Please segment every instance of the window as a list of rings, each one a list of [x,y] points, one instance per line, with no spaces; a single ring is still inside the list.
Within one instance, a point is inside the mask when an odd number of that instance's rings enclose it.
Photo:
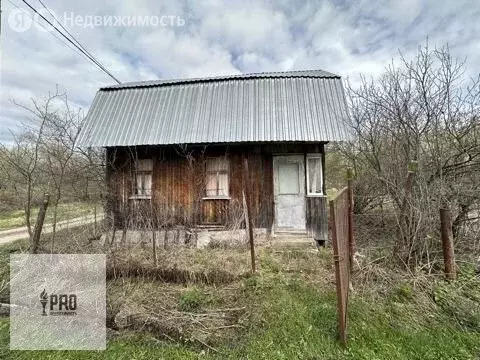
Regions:
[[[317,195],[323,195],[323,182],[322,163],[322,159],[321,155],[307,155],[307,195],[313,196]]]
[[[206,197],[228,197],[229,193],[229,164],[228,160],[224,157],[220,157],[216,158],[206,158]]]
[[[300,172],[298,163],[279,162],[278,165],[279,192],[280,195],[285,194],[300,194],[299,174]]]
[[[152,193],[152,183],[153,163],[153,159],[141,159],[136,161],[135,166],[135,197],[141,197],[150,198]]]

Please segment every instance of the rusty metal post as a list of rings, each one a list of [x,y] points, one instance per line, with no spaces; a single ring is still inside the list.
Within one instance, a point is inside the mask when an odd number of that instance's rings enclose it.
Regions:
[[[40,240],[40,238],[44,222],[47,209],[49,204],[50,196],[47,192],[46,194],[45,192],[43,202],[39,210],[32,238],[31,237],[30,252],[33,254],[37,254]]]
[[[249,171],[248,160],[246,156],[244,156],[243,163],[243,176],[244,190],[246,206],[246,213],[248,230],[249,242],[250,246],[251,258],[252,273],[256,273],[255,254],[254,241],[253,230],[253,226],[251,206],[251,194]]]
[[[441,208],[440,211],[441,233],[442,244],[444,257],[445,271],[445,275],[448,280],[452,280],[456,279],[456,267],[454,253],[453,239],[452,224],[451,215],[449,209],[445,208]]]
[[[353,169],[348,167],[347,172],[347,177],[348,199],[348,234],[349,252],[350,268],[353,263],[353,257],[355,252],[356,246],[354,235],[354,210],[353,187]]]
[[[344,305],[344,300],[345,296],[344,291],[344,285],[343,287],[344,280],[342,277],[341,265],[341,261],[346,261],[343,257],[347,254],[344,253],[342,258],[337,230],[335,205],[335,201],[331,200],[329,203],[330,221],[332,237],[332,242],[334,254],[334,261],[336,282],[337,304],[338,315],[339,325],[339,340],[344,347],[346,344],[346,309]]]

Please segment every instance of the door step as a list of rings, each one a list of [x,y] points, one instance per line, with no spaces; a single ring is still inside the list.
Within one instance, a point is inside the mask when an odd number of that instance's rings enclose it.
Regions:
[[[274,237],[295,237],[308,238],[309,236],[307,232],[305,231],[281,230],[275,230],[273,234]]]

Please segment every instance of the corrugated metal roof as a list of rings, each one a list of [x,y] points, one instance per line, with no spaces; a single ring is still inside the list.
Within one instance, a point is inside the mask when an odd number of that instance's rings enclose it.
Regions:
[[[266,78],[279,77],[283,78],[292,77],[310,77],[333,78],[340,78],[340,76],[323,70],[301,70],[297,71],[277,72],[259,73],[241,74],[221,76],[200,78],[167,79],[126,83],[104,87],[99,90],[120,89],[142,87],[147,87],[163,85],[199,82],[218,81],[236,79]]]
[[[100,89],[88,113],[85,126],[79,137],[78,146],[126,146],[156,144],[172,144],[303,141],[341,141],[348,137],[343,120],[348,117],[342,83],[339,76],[319,70],[275,73],[252,74],[200,79],[165,80],[123,84]]]

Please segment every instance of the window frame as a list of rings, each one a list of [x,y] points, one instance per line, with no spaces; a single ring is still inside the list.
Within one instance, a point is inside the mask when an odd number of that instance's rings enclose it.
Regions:
[[[324,154],[322,153],[310,153],[312,154],[307,154],[306,159],[306,195],[309,197],[320,197],[325,196],[323,189],[324,187],[324,177],[323,158]],[[310,192],[310,171],[309,159],[319,159],[320,161],[320,181],[321,185],[320,189],[320,193],[314,193]]]
[[[152,198],[153,188],[153,175],[154,163],[153,158],[141,158],[135,159],[134,170],[134,194],[128,198],[131,199],[144,199],[149,200]],[[150,175],[150,185],[149,194],[142,194],[138,193],[138,176],[142,176],[143,181],[145,182],[144,177]],[[147,161],[151,161],[151,165],[150,170],[137,170],[140,168],[139,163],[141,161]],[[148,191],[143,190],[144,193]]]
[[[208,156],[205,161],[205,196],[201,199],[206,200],[214,200],[218,199],[220,200],[224,199],[229,200],[230,198],[230,159],[226,156]],[[208,161],[216,160],[221,159],[226,162],[226,169],[220,171],[216,171],[208,170]],[[216,195],[208,195],[207,191],[208,181],[208,176],[213,174],[217,175],[216,176]],[[219,175],[221,174],[226,175],[226,180],[227,184],[226,191],[226,195],[219,195]]]

